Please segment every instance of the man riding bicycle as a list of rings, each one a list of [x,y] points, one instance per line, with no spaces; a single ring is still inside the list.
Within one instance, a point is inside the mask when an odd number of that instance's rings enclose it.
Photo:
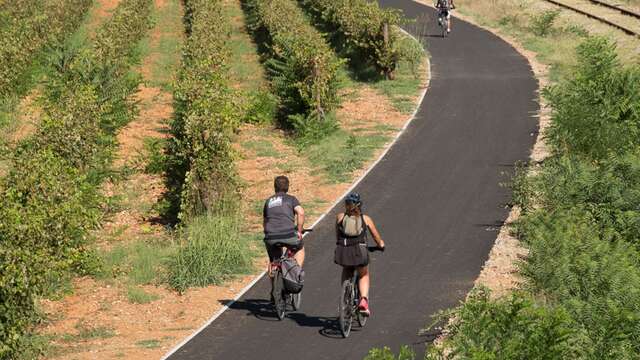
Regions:
[[[304,210],[297,198],[288,194],[289,186],[289,179],[285,176],[277,176],[274,181],[275,194],[266,200],[263,209],[263,217],[264,241],[270,261],[273,262],[281,257],[283,249],[279,245],[283,245],[291,250],[295,253],[294,257],[301,267],[303,266],[305,254],[302,238],[304,221]]]
[[[353,271],[357,271],[359,278],[358,286],[361,297],[359,301],[358,308],[361,313],[366,316],[370,315],[368,296],[370,284],[370,278],[368,266],[369,258],[367,247],[367,234],[370,232],[379,249],[384,249],[385,245],[372,219],[368,216],[363,214],[362,209],[362,202],[359,194],[354,192],[348,195],[345,199],[345,212],[337,214],[336,223],[336,229],[337,241],[334,260],[335,263],[343,267],[342,274],[342,282],[352,277]]]
[[[451,10],[456,8],[455,7],[453,0],[437,0],[435,6],[438,11],[438,19],[447,18],[447,32],[450,33],[451,31]]]

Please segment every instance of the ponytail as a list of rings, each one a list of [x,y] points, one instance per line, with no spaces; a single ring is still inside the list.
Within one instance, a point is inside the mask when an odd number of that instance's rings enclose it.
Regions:
[[[345,213],[349,216],[354,216],[358,217],[362,215],[362,213],[361,208],[359,204],[351,203],[346,203],[345,205],[346,209]]]

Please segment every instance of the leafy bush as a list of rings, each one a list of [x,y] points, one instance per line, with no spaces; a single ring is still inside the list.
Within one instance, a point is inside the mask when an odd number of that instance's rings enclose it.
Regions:
[[[622,154],[640,146],[640,66],[620,67],[614,44],[605,38],[595,37],[587,40],[577,48],[578,64],[572,78],[562,83],[545,89],[544,94],[552,109],[552,123],[549,129],[548,138],[556,151],[561,153],[570,152],[575,155],[584,156],[597,160],[606,158],[610,154]]]
[[[391,78],[401,55],[399,48],[396,44],[400,39],[399,32],[396,26],[400,23],[400,14],[398,10],[388,9],[382,9],[376,1],[362,0],[302,0],[301,2],[321,15],[322,19],[333,26],[335,31],[340,33],[348,45],[358,49],[363,57],[372,61],[380,72]]]
[[[308,124],[314,122],[322,123],[337,104],[337,72],[341,63],[336,57],[321,34],[308,23],[304,15],[293,0],[247,0],[247,7],[254,20],[253,27],[255,31],[264,31],[267,35],[270,45],[270,58],[268,62],[273,87],[280,100],[280,108],[285,120],[283,125],[298,131],[308,128],[316,129],[325,127],[324,125]]]
[[[611,158],[597,165],[574,157],[564,156],[549,159],[535,176],[524,176],[518,182],[519,204],[526,211],[541,207],[549,211],[574,208],[578,207],[589,213],[597,223],[593,230],[604,237],[622,239],[640,246],[640,207],[640,156],[632,153],[618,158]]]
[[[20,0],[11,2],[11,6],[0,10],[0,17],[3,21],[0,25],[0,96],[4,97],[15,92],[15,88],[19,86],[20,79],[31,65],[36,54],[47,46],[54,46],[62,41],[73,31],[78,27],[91,4],[92,0],[60,0],[56,1]]]
[[[433,348],[424,358],[429,359],[523,359],[573,359],[582,358],[589,355],[590,344],[580,329],[575,327],[572,319],[562,307],[539,305],[531,296],[521,293],[515,293],[511,297],[495,301],[490,300],[488,290],[476,289],[469,296],[464,305],[450,312],[454,319],[448,328],[450,332],[444,341],[444,348]]]
[[[180,204],[180,219],[185,220],[216,208],[221,199],[237,191],[236,171],[234,167],[231,140],[242,119],[242,110],[237,92],[228,85],[229,76],[227,63],[230,55],[227,43],[229,36],[229,25],[228,20],[223,13],[220,1],[190,0],[185,3],[186,12],[185,19],[188,37],[185,45],[183,58],[174,92],[175,104],[175,116],[171,126],[172,137],[168,149],[171,157],[169,167],[168,185],[172,192],[173,212],[177,212],[177,204]]]
[[[618,63],[613,43],[601,38],[589,38],[577,48],[579,63],[572,77],[546,90],[545,94],[552,108],[552,120],[549,141],[554,154],[530,175],[520,170],[513,187],[515,201],[522,207],[523,213],[516,227],[519,237],[530,253],[519,265],[526,281],[523,295],[517,294],[510,300],[489,301],[486,296],[473,296],[460,308],[454,311],[455,324],[446,344],[456,356],[465,358],[536,358],[637,359],[640,352],[640,246],[640,156],[637,137],[640,105],[640,72],[638,67],[623,67]],[[519,344],[508,354],[512,339],[518,339]],[[553,343],[554,339],[565,339],[560,343]]]
[[[0,254],[2,261],[0,268],[1,295],[0,300],[0,358],[12,358],[20,345],[22,337],[36,317],[34,305],[35,297],[46,293],[53,279],[64,277],[70,270],[82,274],[98,268],[92,252],[86,250],[90,230],[98,224],[101,213],[97,188],[109,164],[110,150],[115,144],[115,131],[127,121],[134,112],[134,103],[130,100],[137,82],[126,74],[132,61],[128,57],[136,43],[148,29],[151,0],[125,0],[119,5],[111,19],[99,30],[93,47],[77,51],[62,51],[59,64],[46,87],[45,113],[35,136],[22,142],[12,155],[9,173],[0,183],[0,193],[3,200],[0,210]],[[118,55],[119,59],[105,58],[105,54]]]
[[[259,90],[249,94],[249,102],[250,104],[247,109],[245,116],[245,121],[251,123],[265,124],[272,121],[277,114],[278,106],[277,98],[270,92],[266,90]]]
[[[528,216],[520,226],[520,234],[529,249],[529,256],[521,266],[522,272],[526,277],[535,292],[545,294],[550,300],[563,306],[571,316],[585,331],[593,348],[593,358],[600,359],[607,358],[628,359],[640,353],[640,329],[637,325],[640,319],[640,254],[628,243],[601,236],[597,230],[598,225],[587,212],[577,209],[552,212],[537,212]]]
[[[530,22],[531,31],[536,35],[544,37],[550,34],[553,29],[554,23],[560,13],[560,10],[557,9],[553,10],[546,10],[538,14],[531,17],[531,24]]]

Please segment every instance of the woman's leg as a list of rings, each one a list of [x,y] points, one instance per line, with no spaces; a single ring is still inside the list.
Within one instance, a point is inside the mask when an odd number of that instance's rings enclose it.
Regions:
[[[361,297],[367,298],[368,300],[369,295],[370,281],[370,277],[369,273],[368,266],[363,266],[357,268],[359,276],[359,289]]]
[[[342,269],[341,284],[346,280],[350,280],[353,275],[353,268],[348,266],[343,266]]]

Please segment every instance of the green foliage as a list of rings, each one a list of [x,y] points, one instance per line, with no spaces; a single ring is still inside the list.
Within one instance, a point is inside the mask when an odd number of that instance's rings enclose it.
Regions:
[[[611,158],[597,165],[575,157],[563,156],[549,159],[536,175],[528,176],[523,175],[518,178],[516,196],[521,207],[527,211],[540,207],[552,211],[579,207],[590,214],[598,224],[593,231],[606,238],[622,239],[640,246],[640,207],[640,156],[636,154],[628,154],[618,158]]]
[[[491,302],[487,290],[479,289],[472,292],[464,304],[447,315],[452,316],[454,320],[449,326],[449,335],[444,341],[445,352],[442,348],[433,348],[424,359],[475,359],[479,360],[492,359],[574,359],[583,358],[588,355],[590,345],[580,329],[576,329],[570,315],[561,307],[539,305],[528,294],[516,293],[508,298]]]
[[[308,129],[327,128],[323,123],[338,103],[337,94],[338,83],[337,73],[341,63],[336,57],[321,34],[310,25],[302,12],[292,0],[269,0],[265,1],[247,0],[247,7],[254,21],[252,25],[255,31],[266,33],[270,44],[268,65],[273,87],[280,100],[280,110],[283,116],[283,125],[299,132]]]
[[[554,23],[561,11],[555,8],[554,10],[546,10],[538,14],[531,17],[531,21],[530,26],[531,30],[534,34],[539,36],[544,37],[548,35],[552,32]]]
[[[182,244],[177,253],[170,261],[168,285],[181,292],[193,286],[201,287],[220,283],[237,274],[250,272],[252,268],[252,256],[247,239],[241,237],[243,223],[240,213],[235,209],[225,209],[193,218],[187,227],[182,230]]]
[[[520,167],[513,185],[514,199],[523,212],[516,226],[517,233],[530,253],[519,265],[525,280],[524,294],[517,294],[509,300],[489,301],[485,295],[472,297],[453,313],[455,324],[445,346],[453,350],[452,357],[490,359],[499,358],[540,358],[637,359],[640,352],[640,245],[640,157],[637,138],[640,103],[640,70],[636,67],[623,67],[618,63],[613,43],[601,38],[590,38],[577,48],[579,62],[572,76],[544,92],[552,108],[552,122],[548,136],[553,155],[531,174]],[[432,357],[445,356],[434,349]],[[513,340],[513,353],[507,353]]]
[[[640,328],[636,327],[640,319],[640,257],[638,251],[625,241],[616,241],[600,235],[596,230],[600,226],[585,210],[573,209],[549,213],[535,212],[525,218],[519,228],[521,234],[530,252],[526,262],[521,265],[522,272],[527,278],[534,291],[542,293],[555,302],[561,304],[585,331],[588,335],[594,351],[593,358],[598,359],[607,358],[628,359],[640,353]]]
[[[92,1],[88,0],[60,0],[56,1],[20,0],[11,2],[11,6],[0,10],[0,51],[0,96],[4,97],[16,92],[16,87],[20,89],[20,80],[31,65],[37,53],[47,46],[54,46],[62,41],[79,26]]]
[[[595,37],[587,40],[577,48],[578,64],[571,78],[557,85],[545,89],[544,94],[552,109],[552,124],[549,129],[548,138],[556,151],[561,153],[570,152],[576,155],[582,155],[596,160],[603,159],[612,154],[622,154],[640,146],[640,67],[621,67],[617,57],[614,44],[605,38]]]
[[[312,165],[320,168],[326,172],[329,181],[337,183],[349,181],[352,173],[363,166],[367,159],[370,159],[376,149],[378,149],[389,140],[388,136],[380,133],[361,135],[349,134],[343,131],[337,131],[321,142],[308,145],[305,146],[303,151],[307,153]]]
[[[407,346],[402,346],[397,357],[387,346],[381,349],[371,349],[368,354],[363,360],[415,360],[415,354],[411,348]]]
[[[3,200],[0,209],[0,255],[3,259],[0,268],[1,295],[0,300],[0,358],[12,358],[20,345],[22,337],[36,317],[34,302],[35,296],[46,295],[55,279],[64,278],[71,271],[81,274],[96,271],[99,266],[94,253],[86,250],[90,230],[96,227],[101,217],[100,199],[97,189],[108,167],[111,147],[115,146],[115,131],[134,114],[134,103],[129,99],[137,85],[137,80],[128,76],[132,48],[148,29],[151,0],[125,0],[119,5],[111,19],[99,30],[93,47],[79,50],[61,50],[55,70],[46,86],[43,118],[34,136],[22,142],[10,157],[11,162],[8,174],[0,183],[0,196]],[[117,60],[105,56],[118,56]]]
[[[145,304],[150,303],[159,299],[160,299],[160,296],[145,291],[141,288],[133,286],[127,287],[127,298],[130,303],[137,304]]]
[[[227,45],[229,34],[229,19],[223,15],[220,1],[192,0],[185,2],[186,11],[185,16],[188,37],[184,50],[184,54],[174,93],[176,114],[171,126],[172,137],[168,149],[171,158],[169,166],[168,186],[173,194],[172,202],[174,206],[171,210],[175,213],[180,203],[180,219],[185,220],[214,209],[222,198],[237,191],[237,178],[233,160],[231,140],[242,119],[242,111],[238,93],[228,85],[229,74],[228,70],[229,52]]]
[[[276,117],[278,109],[278,101],[275,95],[266,90],[260,90],[249,93],[249,104],[245,116],[245,122],[260,124],[266,124],[272,122]]]
[[[396,27],[400,22],[401,18],[399,10],[389,9],[382,9],[376,1],[362,0],[302,0],[301,2],[321,16],[324,21],[332,25],[335,31],[339,32],[348,46],[354,47],[361,53],[363,58],[369,59],[376,67],[380,73],[384,74],[389,78],[393,78],[393,73],[402,54],[401,48],[396,45],[400,38],[400,34]]]

